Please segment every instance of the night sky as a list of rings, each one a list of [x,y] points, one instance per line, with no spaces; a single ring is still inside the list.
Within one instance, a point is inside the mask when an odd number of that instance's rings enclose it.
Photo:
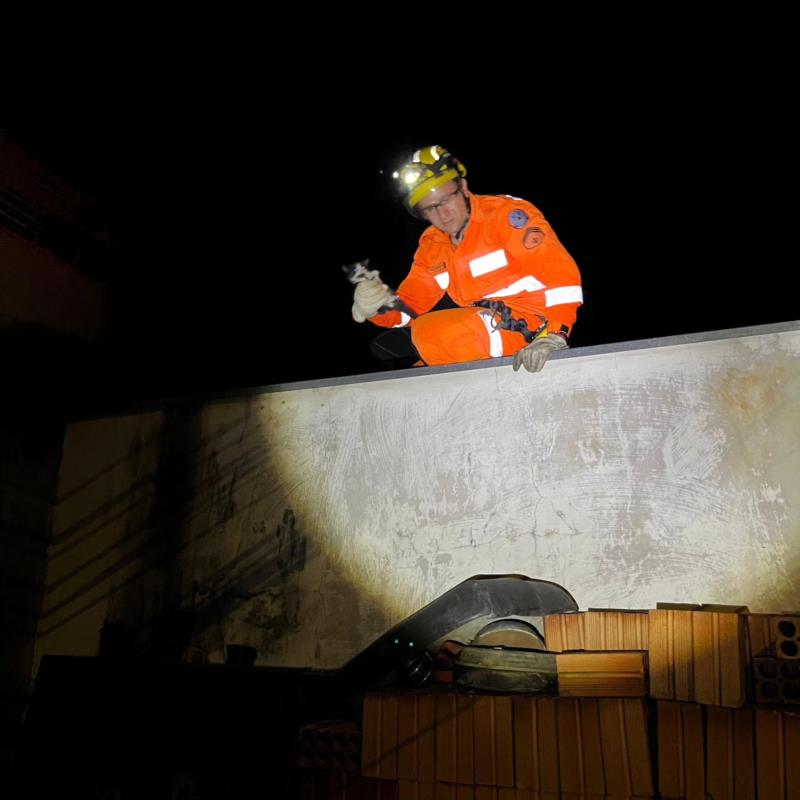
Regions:
[[[737,68],[724,75],[648,78],[646,91],[628,75],[611,84],[588,77],[557,90],[499,96],[480,94],[471,103],[433,103],[427,114],[413,111],[413,96],[376,90],[340,76],[304,95],[283,84],[254,98],[251,83],[210,90],[197,80],[191,89],[166,82],[147,94],[125,86],[102,100],[72,84],[54,88],[45,100],[13,112],[5,125],[13,139],[98,197],[98,212],[109,219],[118,254],[110,280],[112,304],[108,337],[98,352],[106,385],[122,396],[194,394],[393,369],[370,356],[369,342],[379,329],[350,320],[351,289],[340,271],[341,264],[368,256],[392,286],[404,278],[423,225],[404,212],[395,195],[390,172],[418,146],[442,143],[466,165],[470,190],[480,194],[505,193],[524,197],[541,209],[582,270],[585,299],[570,343],[575,347],[800,319],[795,283],[794,221],[783,194],[797,190],[788,177],[794,152],[789,110],[776,83],[755,93],[748,69]]]

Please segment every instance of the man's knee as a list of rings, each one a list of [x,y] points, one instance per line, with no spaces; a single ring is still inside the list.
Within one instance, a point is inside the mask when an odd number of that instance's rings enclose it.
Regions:
[[[453,330],[453,326],[458,323],[453,317],[452,310],[441,310],[427,313],[419,316],[411,323],[411,334],[413,343],[422,356],[422,348],[429,344],[434,344],[438,345],[446,341]]]
[[[484,325],[479,315],[479,310],[474,308],[460,308],[443,310],[420,316],[412,324],[412,340],[421,357],[429,364],[445,364],[484,358],[488,356],[484,340],[486,336]]]

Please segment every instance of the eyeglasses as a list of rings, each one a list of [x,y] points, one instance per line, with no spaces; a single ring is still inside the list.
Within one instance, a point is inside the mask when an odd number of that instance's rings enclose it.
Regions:
[[[436,203],[418,209],[423,216],[429,216],[443,207],[450,205],[454,200],[457,195],[461,194],[461,188],[457,188],[457,189],[443,197],[443,199]]]

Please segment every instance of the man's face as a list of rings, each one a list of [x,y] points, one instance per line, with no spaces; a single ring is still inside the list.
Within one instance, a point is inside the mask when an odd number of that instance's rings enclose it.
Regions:
[[[450,235],[458,233],[464,225],[469,215],[466,196],[466,182],[454,180],[439,187],[427,195],[418,203],[417,208],[423,218],[440,230]]]

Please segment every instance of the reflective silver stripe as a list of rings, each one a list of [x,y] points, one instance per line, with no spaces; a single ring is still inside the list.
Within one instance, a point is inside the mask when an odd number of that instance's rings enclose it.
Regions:
[[[441,289],[445,290],[449,287],[450,279],[449,272],[444,272],[434,276],[437,283]]]
[[[565,286],[547,290],[546,289],[545,294],[546,307],[583,301],[582,289],[581,286]]]
[[[524,291],[527,292],[535,292],[546,287],[533,276],[527,276],[518,280],[506,287],[493,292],[484,296],[484,299],[494,297],[504,297],[514,295]]]
[[[478,277],[489,272],[499,269],[508,265],[506,255],[504,250],[501,249],[487,254],[472,260],[469,263],[470,270],[473,277]]]
[[[482,312],[478,315],[483,321],[489,335],[490,357],[499,357],[503,355],[503,345],[500,330],[494,327],[493,317],[490,313]]]
[[[401,322],[391,327],[398,328],[403,327],[407,325],[412,317],[406,313],[401,311]]]

